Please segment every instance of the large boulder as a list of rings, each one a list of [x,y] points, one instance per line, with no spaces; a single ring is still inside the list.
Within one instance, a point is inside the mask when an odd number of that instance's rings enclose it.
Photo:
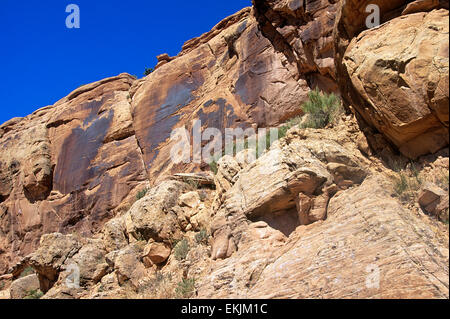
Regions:
[[[143,254],[143,258],[148,258],[149,261],[154,264],[159,264],[163,263],[169,258],[171,251],[170,247],[166,245],[161,243],[151,242],[145,248]]]
[[[182,193],[188,189],[188,184],[181,182],[169,180],[162,183],[148,191],[147,195],[143,198],[135,203],[125,217],[127,233],[136,240],[147,240],[152,239],[158,241],[170,241],[179,230],[179,226],[177,220],[177,215],[171,209],[177,204],[178,200]]]
[[[10,290],[10,298],[13,299],[22,299],[30,295],[30,293],[36,292],[39,291],[40,287],[38,276],[36,274],[32,274],[18,279],[14,281],[11,285]]]
[[[69,268],[72,264],[76,265],[79,272],[80,285],[85,287],[99,282],[102,278],[107,273],[108,269],[108,265],[106,261],[105,256],[107,252],[102,241],[97,239],[98,240],[89,240],[71,259],[66,262]]]
[[[118,282],[121,286],[129,282],[134,289],[136,289],[140,286],[141,280],[148,276],[148,272],[145,266],[141,261],[141,257],[144,251],[145,247],[145,241],[140,241],[131,244],[124,248],[119,251],[113,252],[108,254],[107,258],[112,266],[117,277]]]
[[[344,57],[343,64],[346,68],[355,91],[365,102],[361,105],[354,105],[367,122],[374,126],[399,148],[402,153],[412,158],[429,153],[433,153],[448,145],[449,66],[448,41],[449,20],[447,10],[442,9],[428,13],[418,13],[397,18],[376,29],[365,31],[351,42]],[[375,48],[372,43],[378,43]]]
[[[439,218],[444,221],[447,219],[448,221],[449,200],[449,196],[448,191],[445,191],[433,183],[427,181],[421,188],[418,195],[418,202],[421,207],[425,212],[433,215]]]
[[[112,219],[106,223],[102,231],[103,238],[103,242],[107,251],[110,252],[115,250],[119,250],[126,246],[128,243],[125,220],[124,216],[120,216]]]
[[[379,131],[405,155],[412,158],[429,153],[433,153],[448,145],[449,62],[448,49],[448,8],[421,13],[444,5],[438,1],[425,6],[423,1],[414,1],[407,6],[408,1],[397,1],[349,1],[341,2],[334,32],[337,77],[343,98],[347,105],[358,113],[363,121]],[[367,30],[366,19],[370,12],[364,12],[369,4],[379,5],[382,22],[387,22],[380,26]]]
[[[75,235],[65,235],[58,233],[53,233],[51,234],[43,235],[41,239],[39,249],[32,254],[29,259],[29,263],[36,271],[39,278],[41,291],[45,293],[50,289],[57,280],[62,267],[66,261],[68,259],[75,255],[82,247],[80,240]]]

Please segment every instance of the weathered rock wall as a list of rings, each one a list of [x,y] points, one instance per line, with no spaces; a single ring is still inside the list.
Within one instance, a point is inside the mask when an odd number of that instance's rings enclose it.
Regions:
[[[300,104],[305,101],[311,88],[317,86],[330,91],[335,90],[330,37],[333,20],[334,4],[328,9],[328,1],[319,6],[308,5],[306,10],[276,2],[274,11],[257,3],[255,8],[246,8],[221,22],[208,33],[187,42],[177,57],[160,56],[158,68],[146,78],[137,80],[125,74],[80,87],[65,98],[26,117],[14,119],[0,126],[0,144],[3,150],[0,156],[0,273],[4,272],[22,256],[36,249],[40,235],[54,231],[77,232],[90,237],[109,219],[134,201],[135,194],[149,183],[154,183],[162,176],[172,173],[199,170],[199,164],[174,164],[170,159],[170,133],[176,128],[185,126],[190,130],[194,119],[201,120],[203,127],[214,127],[223,131],[226,127],[276,126],[292,116],[301,113]],[[284,26],[281,30],[278,24],[281,18]]]

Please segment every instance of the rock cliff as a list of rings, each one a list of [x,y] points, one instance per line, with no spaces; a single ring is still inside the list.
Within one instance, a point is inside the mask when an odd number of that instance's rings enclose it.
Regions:
[[[24,118],[15,118],[0,126],[0,283],[12,286],[7,295],[23,297],[38,284],[45,298],[169,298],[173,297],[230,298],[448,298],[448,101],[448,1],[369,1],[379,6],[382,24],[370,29],[365,25],[368,1],[296,0],[253,0],[253,5],[225,19],[204,35],[186,42],[178,56],[160,55],[154,72],[139,80],[125,73],[78,88],[63,99]],[[192,131],[195,119],[201,121],[201,128],[280,128],[291,118],[303,116],[302,106],[312,89],[341,95],[346,111],[336,122],[322,129],[293,127],[255,161],[245,160],[248,150],[232,156],[226,155],[217,161],[217,173],[213,174],[206,163],[175,163],[170,159],[173,130],[184,127]],[[398,166],[404,167],[411,159],[416,160],[409,167],[413,181],[420,181],[422,189],[414,189]],[[80,276],[77,288],[67,284],[72,278],[74,264]],[[31,267],[36,274],[20,278],[24,270]],[[408,191],[399,189],[406,182]]]

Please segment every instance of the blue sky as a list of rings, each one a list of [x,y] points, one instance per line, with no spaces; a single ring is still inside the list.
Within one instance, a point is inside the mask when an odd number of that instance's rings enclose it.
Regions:
[[[153,67],[156,63],[156,54],[167,53],[172,56],[178,54],[184,42],[209,30],[224,18],[251,4],[251,0],[200,0],[190,1],[174,0],[170,1],[138,0],[43,0],[37,1],[1,0],[0,13],[0,63],[2,75],[0,79],[0,124],[14,117],[26,116],[37,109],[54,103],[81,85],[125,72],[142,77],[145,67]],[[66,6],[72,3],[77,4],[80,9],[81,22],[80,29],[68,29],[64,23],[69,14],[65,12]]]

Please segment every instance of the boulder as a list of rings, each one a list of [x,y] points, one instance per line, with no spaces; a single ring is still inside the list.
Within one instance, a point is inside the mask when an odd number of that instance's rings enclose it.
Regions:
[[[420,12],[426,11],[430,11],[433,9],[438,8],[440,4],[440,0],[417,0],[407,4],[406,8],[402,11],[402,15],[405,15]]]
[[[448,215],[449,198],[448,193],[440,188],[436,185],[430,182],[428,182],[422,186],[419,192],[418,198],[418,202],[422,209],[428,213],[437,216],[439,216],[441,212],[447,211]]]
[[[82,246],[78,238],[73,235],[65,235],[58,233],[51,233],[53,234],[42,235],[39,248],[30,256],[29,263],[37,272],[39,279],[41,291],[45,293],[50,289],[57,280],[62,267],[67,260],[73,256],[80,250]]]
[[[413,159],[425,154],[434,153],[448,145],[448,109],[449,99],[448,82],[449,76],[448,43],[446,35],[449,27],[448,10],[442,9],[399,16],[407,1],[390,1],[380,3],[381,16],[386,23],[378,27],[366,30],[365,21],[366,15],[359,15],[371,1],[347,1],[341,3],[336,27],[334,32],[338,78],[342,95],[347,105],[353,109],[360,115],[364,122],[377,129],[405,155]],[[410,9],[414,6],[418,8],[418,1],[409,4]]]
[[[125,222],[128,235],[138,240],[146,240],[153,239],[157,241],[169,241],[172,237],[179,229],[176,215],[171,210],[177,203],[179,198],[183,192],[187,190],[188,186],[186,183],[168,180],[163,182],[154,188],[148,191],[147,195],[143,198],[135,203],[125,217]]]
[[[38,276],[36,274],[32,274],[27,276],[26,276],[13,281],[10,288],[10,298],[13,299],[22,299],[26,297],[31,293],[29,292],[37,291],[41,288],[40,287]]]
[[[110,252],[115,250],[119,250],[124,247],[128,244],[128,240],[126,234],[126,228],[125,219],[122,215],[121,217],[114,218],[107,222],[104,227],[102,232],[103,236],[103,242],[107,251]]]
[[[141,261],[141,257],[144,251],[145,247],[145,242],[141,241],[139,242],[133,243],[124,248],[112,255],[112,260],[114,271],[117,277],[119,285],[123,285],[128,282],[136,289],[139,288],[140,280],[148,275],[146,268]]]
[[[193,191],[181,195],[179,198],[178,203],[181,207],[185,207],[193,209],[197,208],[200,204],[201,203],[199,194],[195,191]]]
[[[100,281],[107,272],[109,268],[105,258],[107,251],[102,241],[98,239],[96,240],[89,240],[71,259],[67,261],[65,267],[75,264],[79,270],[80,280],[80,286],[84,287],[93,285]],[[63,279],[67,274],[67,270],[60,275]]]
[[[162,243],[159,243],[153,242],[151,243],[150,243],[146,246],[142,255],[143,258],[149,258],[152,263],[157,265],[163,263],[167,260],[171,253],[171,248],[166,245]]]

